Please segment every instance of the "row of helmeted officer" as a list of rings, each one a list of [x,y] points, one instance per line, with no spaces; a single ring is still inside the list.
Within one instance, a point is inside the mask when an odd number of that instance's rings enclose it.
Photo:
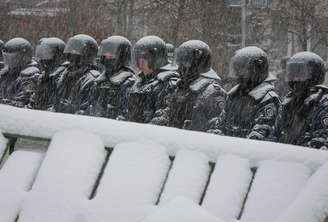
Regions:
[[[68,113],[72,113],[167,126],[231,136],[262,140],[274,141],[325,149],[328,142],[328,90],[323,84],[325,73],[324,61],[317,55],[309,52],[302,52],[295,55],[288,61],[285,79],[290,88],[290,93],[284,98],[279,98],[275,91],[275,78],[269,74],[269,64],[267,54],[257,47],[247,47],[237,51],[231,61],[229,77],[236,79],[237,85],[227,93],[221,86],[221,80],[218,74],[211,68],[212,60],[211,50],[206,43],[196,40],[187,41],[175,49],[174,62],[171,62],[174,48],[156,36],[148,36],[139,40],[133,47],[129,40],[120,36],[112,36],[102,41],[99,47],[92,37],[85,35],[76,35],[68,40],[67,44],[57,38],[42,38],[35,49],[36,62],[32,60],[33,52],[32,46],[27,40],[20,38],[13,39],[4,44],[3,51],[4,65],[0,72],[0,95],[1,103],[22,107]],[[140,73],[136,74],[130,65],[132,57]]]

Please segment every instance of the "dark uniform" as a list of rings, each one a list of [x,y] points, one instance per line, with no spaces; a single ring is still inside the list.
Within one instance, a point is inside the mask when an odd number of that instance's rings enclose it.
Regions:
[[[275,78],[268,74],[268,62],[266,53],[256,47],[248,47],[238,51],[233,58],[230,73],[231,76],[237,79],[238,85],[233,88],[228,94],[225,108],[221,115],[217,118],[211,121],[212,128],[209,132],[230,136],[262,140],[273,140],[274,136],[274,127],[280,105],[280,101],[273,84]]]
[[[115,119],[125,119],[127,115],[127,94],[128,90],[136,81],[136,77],[133,70],[130,68],[131,56],[131,44],[129,40],[120,36],[113,36],[102,41],[99,51],[100,61],[104,67],[104,71],[102,73],[95,81],[91,102],[92,104],[92,115],[97,116]]]
[[[0,71],[3,67],[4,69],[3,57],[3,53],[2,52],[4,45],[4,43],[1,39],[0,41]]]
[[[54,76],[57,80],[56,89],[56,95],[54,103],[54,111],[59,112],[67,113],[88,114],[90,111],[90,96],[94,81],[100,74],[98,66],[95,65],[95,59],[97,54],[98,48],[97,42],[92,37],[85,35],[77,35],[69,39],[64,51],[68,58],[69,59],[50,76]]]
[[[279,142],[310,147],[327,149],[328,145],[328,88],[322,85],[325,75],[324,61],[317,55],[309,52],[302,52],[293,56],[288,63],[287,68],[287,82],[289,83],[291,90],[284,101],[280,115],[277,124],[277,138]]]
[[[32,52],[33,50],[31,44],[27,40],[20,38],[15,38],[5,43],[3,51],[4,61],[5,67],[1,71],[0,77],[1,99],[1,103],[8,104],[20,107],[27,107],[31,102],[37,86],[37,79],[39,78],[40,72],[37,66],[37,62],[32,61]]]
[[[135,60],[139,69],[149,69],[148,73],[142,72],[138,75],[139,79],[129,91],[128,100],[128,120],[135,122],[148,123],[154,118],[157,111],[165,108],[170,95],[175,90],[177,81],[179,77],[173,66],[169,65],[168,64],[167,54],[165,42],[160,38],[153,36],[149,36],[143,38],[136,43],[134,50],[134,54]]]
[[[176,54],[177,58],[176,61],[179,67],[179,72],[181,79],[178,83],[178,87],[170,100],[167,108],[157,113],[158,116],[151,121],[156,124],[169,126],[184,129],[203,131],[207,131],[209,126],[208,122],[223,110],[225,101],[226,93],[220,85],[220,78],[217,74],[211,67],[211,51],[206,43],[199,41],[194,40],[183,43],[177,50]]]
[[[36,59],[38,60],[39,66],[42,72],[38,80],[38,84],[36,92],[33,101],[32,107],[36,109],[46,110],[50,109],[53,105],[55,99],[56,93],[56,83],[58,75],[49,75],[54,73],[59,66],[64,62],[64,56],[63,51],[64,53],[65,43],[61,39],[55,38],[42,38],[36,48]]]

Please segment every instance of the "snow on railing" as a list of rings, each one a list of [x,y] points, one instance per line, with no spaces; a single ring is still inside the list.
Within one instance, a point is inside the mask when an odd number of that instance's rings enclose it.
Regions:
[[[35,137],[43,139],[51,139],[55,133],[64,130],[81,130],[94,133],[101,137],[106,147],[114,147],[118,144],[123,142],[140,141],[151,141],[162,145],[167,148],[170,155],[174,156],[180,149],[186,149],[199,151],[208,155],[211,161],[215,162],[218,156],[224,154],[238,155],[251,161],[251,166],[257,166],[258,162],[264,160],[277,160],[297,162],[305,164],[314,171],[328,161],[328,152],[288,145],[235,138],[208,134],[204,133],[157,126],[118,121],[109,119],[56,113],[17,108],[5,105],[0,105],[0,129],[5,134],[29,137]]]

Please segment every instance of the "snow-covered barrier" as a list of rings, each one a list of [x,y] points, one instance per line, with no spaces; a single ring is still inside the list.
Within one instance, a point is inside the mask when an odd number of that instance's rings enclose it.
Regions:
[[[30,193],[22,208],[18,222],[71,222],[76,221],[81,213],[83,202],[87,201],[92,192],[95,183],[105,159],[105,150],[102,142],[99,137],[88,133],[71,131],[59,133],[53,138]]]
[[[142,140],[148,140],[160,144],[168,149],[169,155],[175,155],[180,149],[187,149],[201,152],[207,155],[211,161],[215,162],[220,154],[233,154],[250,160],[252,166],[256,166],[259,161],[266,160],[273,160],[290,161],[302,163],[315,170],[323,164],[328,161],[328,152],[320,151],[314,152],[313,150],[282,144],[271,143],[227,137],[170,128],[111,120],[107,119],[39,111],[17,108],[5,105],[0,105],[0,129],[5,133],[51,139],[55,133],[64,130],[82,130],[93,133],[101,137],[106,147],[115,147],[118,143]]]
[[[25,151],[15,151],[9,158],[4,166],[0,171],[0,222],[14,222],[19,214],[21,208],[25,199],[27,196],[28,192],[32,187],[33,181],[36,176],[38,170],[44,155],[44,154],[39,152]]]
[[[0,192],[5,198],[0,201],[0,215],[8,215],[0,218],[1,222],[26,222],[94,222],[116,221],[133,222],[187,221],[258,222],[262,221],[279,222],[300,221],[323,222],[328,214],[328,182],[325,178],[327,173],[328,152],[308,149],[280,144],[253,141],[148,125],[116,121],[100,118],[43,112],[16,108],[0,105],[0,131],[11,136],[35,137],[52,140],[40,168],[37,160],[29,163],[33,170],[23,169],[22,181],[18,170],[21,162],[28,162],[30,155],[25,154],[18,158],[13,155],[5,162],[0,172]],[[17,180],[21,185],[16,188],[9,185]],[[114,148],[107,151],[105,147]]]
[[[1,132],[1,129],[0,131],[0,168],[1,166],[1,162],[5,153],[7,145],[7,141],[8,142],[6,138],[5,138]]]

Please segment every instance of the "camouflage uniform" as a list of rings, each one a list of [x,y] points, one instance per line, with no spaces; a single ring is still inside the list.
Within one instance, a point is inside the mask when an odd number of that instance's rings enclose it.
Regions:
[[[103,74],[96,79],[94,84],[92,104],[92,115],[97,116],[115,119],[118,118],[122,119],[126,118],[128,109],[127,104],[127,93],[129,88],[134,85],[137,79],[132,70],[125,68],[112,76],[108,80],[107,75]]]
[[[128,120],[135,122],[146,123],[150,123],[155,116],[156,112],[165,108],[170,96],[176,88],[176,86],[179,76],[177,72],[170,70],[159,69],[157,74],[156,72],[152,74],[147,76],[142,73],[138,75],[139,78],[134,85],[129,91],[128,96]]]
[[[263,140],[273,140],[274,136],[274,127],[280,105],[280,101],[278,96],[270,79],[267,80],[247,94],[243,93],[238,89],[238,85],[229,92],[224,111],[222,113],[219,117],[211,121],[212,128],[211,133],[223,134],[229,136],[254,139]]]

